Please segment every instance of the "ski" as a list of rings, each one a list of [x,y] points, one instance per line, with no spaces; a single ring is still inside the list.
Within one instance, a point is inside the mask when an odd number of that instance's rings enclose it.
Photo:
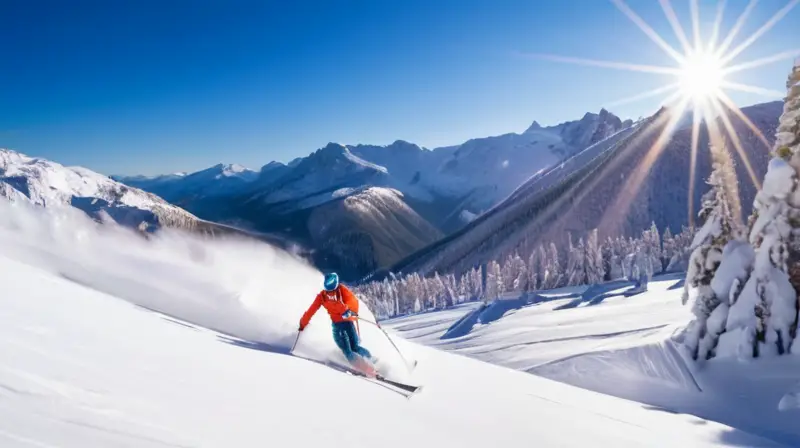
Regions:
[[[420,391],[423,387],[410,385],[388,379],[380,375],[376,375],[375,377],[369,376],[364,373],[349,367],[331,363],[326,363],[324,364],[334,369],[365,380],[384,387],[390,390],[400,394],[408,398]]]
[[[402,383],[390,380],[379,375],[374,379],[384,382],[393,386],[407,391],[413,394],[421,389],[421,386],[415,386]]]
[[[379,375],[371,377],[357,371],[348,369],[343,369],[345,373],[349,374],[385,387],[388,389],[401,394],[409,398],[421,390],[421,386],[415,386],[393,381]]]

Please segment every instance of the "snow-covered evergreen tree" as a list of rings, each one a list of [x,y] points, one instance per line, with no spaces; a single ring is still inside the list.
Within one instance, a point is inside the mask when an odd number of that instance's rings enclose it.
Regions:
[[[650,264],[653,274],[662,272],[661,258],[662,254],[661,236],[655,222],[652,222],[649,231],[645,231],[646,239],[647,255],[650,259]]]
[[[738,332],[740,344],[736,352],[741,356],[746,355],[760,356],[765,352],[790,353],[797,332],[798,296],[800,285],[800,194],[798,190],[798,173],[800,169],[800,64],[796,63],[787,83],[788,92],[776,134],[774,158],[770,161],[761,191],[756,195],[751,223],[750,241],[757,250],[752,274],[743,289],[736,303],[731,309],[727,324],[727,332]]]
[[[539,253],[543,251],[542,247],[540,245],[539,248],[532,251],[528,259],[527,268],[527,291],[535,291],[539,289],[541,266],[541,260]]]
[[[668,269],[669,263],[673,256],[675,251],[675,243],[674,238],[668,226],[663,233],[662,240],[661,265],[661,271],[663,272]]]
[[[568,244],[566,248],[567,254],[567,261],[564,273],[567,287],[581,284],[577,278],[578,276],[577,272],[582,260],[582,251],[579,252],[577,248],[574,244],[572,234],[568,234]]]
[[[549,245],[547,256],[547,276],[548,280],[547,285],[542,289],[551,289],[562,286],[562,281],[563,273],[562,271],[557,248],[555,244],[551,242]]]
[[[516,253],[512,259],[513,268],[511,270],[514,277],[512,281],[511,290],[520,293],[524,292],[528,290],[528,269],[526,263],[518,253]]]
[[[589,232],[584,249],[584,254],[585,260],[584,264],[585,270],[585,275],[587,284],[599,284],[604,280],[605,274],[604,261],[598,239],[598,229],[594,229]]]
[[[504,292],[504,284],[502,274],[502,269],[497,261],[492,260],[487,265],[485,300],[486,301],[494,300],[500,297]]]
[[[678,271],[688,269],[688,261],[691,254],[691,243],[693,242],[694,232],[693,227],[683,226],[681,232],[673,237],[673,254],[668,264],[667,269],[669,271]]]
[[[707,182],[711,188],[703,197],[699,217],[703,224],[695,236],[692,248],[682,299],[684,304],[693,299],[692,310],[694,318],[687,328],[684,343],[695,359],[706,359],[716,344],[716,339],[721,331],[720,322],[726,322],[727,312],[723,316],[719,310],[711,323],[713,328],[709,331],[709,320],[716,309],[728,297],[719,297],[710,285],[721,262],[725,245],[740,234],[740,223],[735,220],[731,203],[738,202],[736,183],[736,175],[732,159],[723,142],[710,147],[713,163],[713,170]],[[705,340],[701,348],[701,340]]]

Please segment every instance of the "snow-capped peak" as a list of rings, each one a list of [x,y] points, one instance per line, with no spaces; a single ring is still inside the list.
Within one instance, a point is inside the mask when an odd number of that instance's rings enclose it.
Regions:
[[[210,174],[214,174],[215,178],[228,177],[238,177],[247,180],[252,180],[257,174],[256,172],[238,164],[226,164],[220,163],[206,170],[204,170]]]
[[[535,119],[533,122],[525,132],[526,134],[529,133],[542,129],[542,127]]]
[[[99,220],[110,219],[124,225],[149,228],[161,225],[188,227],[194,226],[197,220],[194,216],[154,195],[138,189],[131,188],[103,175],[82,167],[69,167],[44,159],[31,157],[14,151],[0,149],[0,196],[13,201],[25,202],[40,206],[72,206]]]
[[[186,176],[186,178],[197,179],[206,179],[211,178],[217,180],[228,178],[238,178],[245,181],[251,181],[258,177],[258,172],[249,169],[241,165],[235,164],[225,164],[221,163],[207,169],[196,172]]]
[[[323,148],[316,151],[313,155],[308,158],[309,161],[313,159],[317,163],[327,164],[330,163],[334,164],[343,162],[353,166],[360,170],[374,170],[385,174],[389,172],[385,167],[369,162],[353,154],[348,147],[338,143],[331,142]]]

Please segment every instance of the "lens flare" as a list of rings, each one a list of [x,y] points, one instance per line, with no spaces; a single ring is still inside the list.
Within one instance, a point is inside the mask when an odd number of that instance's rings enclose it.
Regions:
[[[732,142],[754,185],[759,188],[758,181],[731,120],[731,114],[753,132],[768,150],[769,142],[753,123],[731,100],[725,90],[748,92],[780,99],[785,95],[781,92],[736,82],[726,79],[732,74],[800,56],[800,49],[796,48],[743,62],[735,60],[799,4],[800,0],[789,0],[751,35],[744,37],[738,45],[736,41],[748,18],[752,16],[759,0],[750,0],[726,35],[721,28],[727,0],[719,0],[709,37],[704,41],[700,27],[701,20],[697,0],[690,0],[691,23],[684,29],[669,0],[659,0],[661,7],[680,45],[680,51],[672,46],[623,0],[609,0],[673,61],[673,66],[655,66],[623,62],[539,54],[529,56],[574,64],[665,75],[674,79],[663,86],[612,102],[608,105],[626,103],[669,93],[668,98],[660,104],[679,116],[686,108],[693,113],[690,175],[689,223],[693,221],[692,193],[701,125],[706,127],[711,141],[721,141],[727,132],[726,140]],[[673,134],[680,117],[673,117],[636,172],[647,172]],[[636,178],[629,182],[628,191],[636,191],[642,179]],[[613,213],[620,214],[625,210],[614,209]]]

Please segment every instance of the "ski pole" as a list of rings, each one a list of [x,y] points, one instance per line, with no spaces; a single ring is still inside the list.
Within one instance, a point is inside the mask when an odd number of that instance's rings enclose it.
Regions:
[[[289,354],[292,354],[299,340],[299,338],[302,332],[300,331],[298,331],[295,339],[291,349],[290,348]]]
[[[376,326],[379,330],[383,332],[383,333],[392,345],[408,368],[410,371],[410,365],[397,346],[386,331],[376,322],[370,321],[372,320],[364,319],[359,317],[358,320],[362,320],[372,325]]]

